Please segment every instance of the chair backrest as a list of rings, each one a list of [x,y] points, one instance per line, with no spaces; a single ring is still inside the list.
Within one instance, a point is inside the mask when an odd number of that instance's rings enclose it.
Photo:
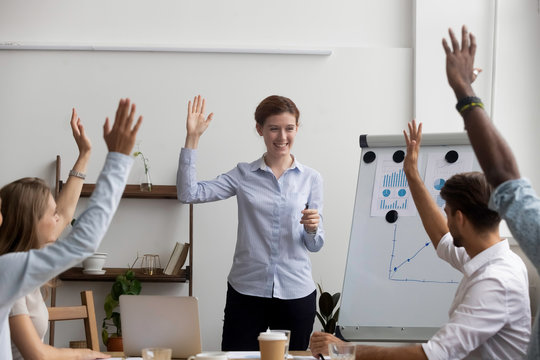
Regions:
[[[92,290],[81,291],[81,306],[55,307],[48,307],[49,317],[49,321],[57,321],[81,319],[84,321],[85,330],[87,347],[92,350],[99,351],[99,342],[93,296]]]

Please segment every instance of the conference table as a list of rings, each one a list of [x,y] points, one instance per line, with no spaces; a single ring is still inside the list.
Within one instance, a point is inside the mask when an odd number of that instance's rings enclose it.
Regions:
[[[311,357],[311,352],[309,351],[291,351],[288,353],[294,357],[307,358]],[[103,352],[106,354],[111,355],[112,358],[115,358],[126,359],[126,358],[123,352]],[[250,357],[249,360],[256,360],[256,358]],[[229,359],[235,359],[234,357],[230,357]],[[245,358],[241,358],[242,360],[246,360]]]

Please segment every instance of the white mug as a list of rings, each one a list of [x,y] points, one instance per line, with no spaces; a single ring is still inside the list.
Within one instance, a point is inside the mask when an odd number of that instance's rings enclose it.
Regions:
[[[107,255],[106,253],[94,253],[94,254],[87,258],[83,261],[83,266],[84,270],[97,271],[98,271],[102,270],[103,266],[104,266]]]
[[[190,356],[187,360],[228,360],[228,357],[226,352],[203,352],[194,356]]]

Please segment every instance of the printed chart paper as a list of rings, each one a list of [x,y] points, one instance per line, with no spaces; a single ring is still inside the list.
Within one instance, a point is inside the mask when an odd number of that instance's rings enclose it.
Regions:
[[[474,155],[472,152],[460,152],[458,160],[454,163],[447,162],[445,158],[446,152],[442,152],[440,153],[430,153],[428,156],[426,172],[424,179],[424,183],[430,193],[436,202],[440,209],[444,209],[445,202],[440,195],[440,191],[448,178],[457,173],[468,172],[472,171]]]
[[[397,163],[392,160],[392,153],[383,157],[377,164],[372,197],[371,216],[385,216],[389,210],[397,210],[400,216],[414,216],[416,213],[414,202],[410,193],[407,180],[403,168],[403,162]]]

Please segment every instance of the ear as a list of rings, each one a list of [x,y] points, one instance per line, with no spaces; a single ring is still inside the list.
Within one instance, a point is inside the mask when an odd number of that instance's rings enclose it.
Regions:
[[[465,215],[459,210],[456,210],[455,215],[454,214],[457,223],[461,226],[464,226],[466,222],[470,222],[469,221]]]
[[[263,136],[263,131],[262,126],[258,123],[256,123],[256,129],[259,135],[262,136]]]

